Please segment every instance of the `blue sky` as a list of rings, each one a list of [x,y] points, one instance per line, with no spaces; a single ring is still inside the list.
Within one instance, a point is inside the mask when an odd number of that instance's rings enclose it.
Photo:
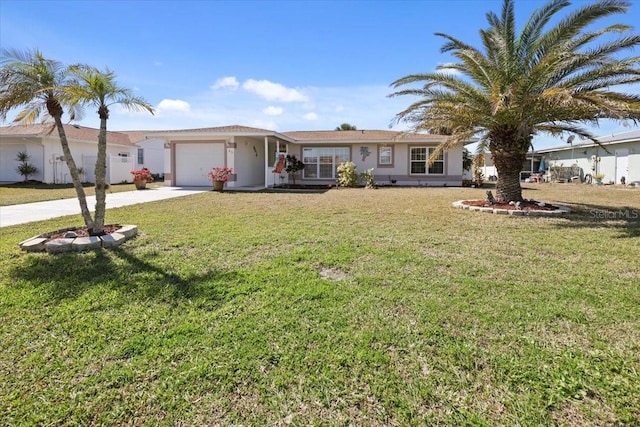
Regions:
[[[155,116],[113,109],[109,123],[109,130],[190,128],[240,124],[282,131],[332,129],[345,121],[363,129],[388,129],[395,115],[410,103],[410,98],[387,98],[392,81],[408,74],[432,71],[438,64],[447,63],[452,59],[438,50],[444,41],[433,32],[443,32],[478,46],[478,29],[486,27],[485,13],[490,10],[500,13],[501,0],[396,1],[232,1],[30,1],[0,0],[0,45],[4,48],[30,49],[39,48],[45,56],[67,63],[81,62],[115,71],[121,85],[134,89],[136,94],[147,99],[158,110]],[[520,27],[535,8],[546,2],[535,0],[519,0],[516,7]],[[598,25],[615,21],[632,25],[640,23],[640,2],[634,2],[629,13]],[[595,133],[600,135],[629,130],[616,123],[603,123]],[[98,120],[93,111],[86,111],[82,125],[98,127]],[[544,136],[536,138],[536,149],[559,143]]]

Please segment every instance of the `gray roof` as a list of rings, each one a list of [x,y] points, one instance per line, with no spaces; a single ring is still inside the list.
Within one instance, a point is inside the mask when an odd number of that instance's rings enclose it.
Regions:
[[[622,132],[615,134],[599,136],[596,139],[604,146],[626,143],[633,142],[640,142],[640,129],[635,129],[630,131]],[[542,153],[565,150],[573,148],[579,148],[584,147],[584,148],[597,146],[597,144],[590,140],[584,140],[576,139],[572,145],[565,143],[561,145],[534,151],[537,153]]]

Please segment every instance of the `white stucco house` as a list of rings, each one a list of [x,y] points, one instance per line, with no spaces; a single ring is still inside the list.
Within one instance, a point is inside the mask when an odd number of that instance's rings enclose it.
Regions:
[[[305,163],[305,168],[296,179],[296,183],[311,185],[335,184],[337,166],[344,161],[353,161],[360,173],[373,167],[376,183],[381,184],[436,186],[460,186],[462,182],[462,147],[445,152],[431,167],[426,165],[427,158],[446,137],[441,135],[405,134],[401,132],[378,130],[334,131],[297,131],[281,133],[269,130],[236,125],[219,127],[147,132],[145,137],[155,140],[163,140],[166,148],[164,177],[167,184],[175,186],[211,186],[207,173],[214,167],[225,166],[233,168],[234,175],[227,184],[228,188],[254,186],[266,188],[275,184],[286,183],[289,178],[286,173],[273,173],[279,154],[294,155]]]
[[[623,179],[628,184],[634,182],[640,182],[640,128],[630,131],[606,136],[598,137],[601,146],[589,140],[572,141],[572,143],[546,149],[536,150],[536,155],[544,159],[551,166],[577,166],[582,179],[587,175],[604,174],[603,182],[620,184]]]
[[[63,154],[57,130],[51,123],[24,126],[20,125],[4,127],[0,127],[0,182],[13,182],[22,181],[23,177],[15,170],[18,164],[16,158],[19,152],[26,152],[30,157],[30,162],[37,167],[38,173],[29,178],[47,183],[70,183],[71,179]],[[109,131],[107,137],[107,182],[114,183],[126,181],[130,182],[132,178],[130,171],[134,169],[138,147],[126,133]],[[71,151],[77,166],[83,168],[84,172],[83,181],[93,182],[95,174],[95,165],[97,154],[97,142],[99,130],[82,126],[69,124],[64,126]]]

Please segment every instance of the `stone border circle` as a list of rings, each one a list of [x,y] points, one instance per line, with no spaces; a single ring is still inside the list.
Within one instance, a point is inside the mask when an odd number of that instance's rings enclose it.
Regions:
[[[68,231],[75,230],[77,227],[60,230],[36,236],[19,243],[20,248],[27,252],[46,252],[50,254],[66,253],[71,252],[79,252],[101,248],[108,249],[116,248],[126,241],[135,237],[138,233],[138,229],[136,225],[124,225],[115,232],[101,236],[74,237],[72,236],[49,240],[49,236]]]
[[[572,209],[562,206],[558,206],[558,208],[554,210],[529,210],[505,209],[494,208],[490,207],[474,206],[464,204],[465,200],[459,200],[451,204],[454,208],[465,209],[471,211],[517,216],[526,216],[549,217],[558,217],[570,213]]]

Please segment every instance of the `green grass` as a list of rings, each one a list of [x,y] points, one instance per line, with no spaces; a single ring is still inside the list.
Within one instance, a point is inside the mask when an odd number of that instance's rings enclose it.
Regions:
[[[0,413],[5,425],[285,425],[567,425],[636,425],[640,424],[640,190],[563,185],[528,188],[524,196],[571,206],[579,210],[568,218],[518,218],[452,209],[453,200],[484,197],[481,189],[428,189],[332,190],[322,194],[288,194],[208,193],[107,211],[107,223],[137,223],[142,234],[116,250],[54,256],[20,253],[16,243],[32,235],[79,224],[79,216],[1,229],[0,260]]]
[[[4,184],[0,185],[0,206],[5,206],[69,198],[75,198],[76,194],[75,190],[71,184],[45,184],[23,183],[18,183],[14,184]],[[132,184],[112,184],[108,191],[112,193],[135,190],[135,186]],[[87,196],[95,195],[95,186],[92,184],[84,184],[84,190]],[[147,185],[150,187],[157,185],[161,186],[161,183]]]

